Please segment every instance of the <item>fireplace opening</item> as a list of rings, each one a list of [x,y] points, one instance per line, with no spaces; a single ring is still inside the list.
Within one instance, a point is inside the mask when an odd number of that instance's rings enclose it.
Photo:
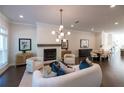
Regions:
[[[44,49],[44,61],[52,60],[56,60],[56,49]]]

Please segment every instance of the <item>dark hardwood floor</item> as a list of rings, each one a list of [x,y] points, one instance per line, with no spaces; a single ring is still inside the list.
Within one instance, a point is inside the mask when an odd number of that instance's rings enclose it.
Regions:
[[[102,86],[105,87],[124,87],[124,57],[121,57],[119,51],[117,54],[116,52],[113,56],[112,54],[112,57],[110,61],[101,62],[99,63],[101,67],[103,75]]]
[[[121,57],[119,53],[115,53],[117,54],[113,54],[111,60],[107,61],[108,60],[101,61],[103,62],[94,61],[94,62],[99,64],[101,67],[103,75],[102,84],[101,86],[104,87],[124,87],[124,57]],[[3,73],[0,77],[0,87],[17,87],[19,84],[21,80],[25,70],[25,66],[19,66],[15,68],[14,65],[13,67],[9,67],[8,70]]]
[[[13,66],[9,67],[0,77],[0,87],[17,87],[19,85],[25,70],[25,65],[21,66],[16,66],[18,67]]]

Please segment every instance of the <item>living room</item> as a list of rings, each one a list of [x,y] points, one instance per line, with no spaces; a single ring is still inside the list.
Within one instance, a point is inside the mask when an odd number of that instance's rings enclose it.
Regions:
[[[98,55],[92,56],[88,59],[99,66],[97,69],[101,67],[97,74],[95,71],[96,77],[92,77],[97,79],[91,79],[90,78],[91,82],[84,85],[76,84],[71,86],[81,86],[79,87],[88,86],[101,86],[106,87],[111,86],[109,87],[116,86],[124,86],[123,75],[120,74],[124,71],[116,71],[111,68],[113,67],[118,68],[118,65],[122,64],[122,67],[118,69],[123,69],[123,58],[119,58],[121,57],[116,55],[117,54],[114,50],[116,44],[112,41],[115,34],[114,34],[119,28],[120,33],[123,29],[123,21],[120,15],[124,15],[122,11],[123,11],[124,6],[116,5],[118,6],[102,5],[95,6],[89,5],[85,6],[81,5],[74,5],[70,6],[66,5],[49,6],[45,5],[29,5],[31,6],[25,5],[20,6],[18,5],[15,6],[11,5],[4,5],[0,7],[0,16],[1,30],[0,35],[5,38],[0,40],[1,48],[6,53],[0,57],[2,60],[0,66],[1,66],[0,73],[1,74],[0,81],[0,86],[9,87],[13,87],[17,86],[24,87],[32,87],[32,77],[33,73],[27,73],[25,68],[26,60],[31,58],[27,58],[23,64],[23,60],[19,58],[21,53],[21,58],[25,53],[32,53],[28,56],[33,57],[40,57],[42,61],[45,61],[44,50],[55,49],[56,53],[56,59],[63,60],[65,55],[62,55],[62,52],[71,52],[74,56],[74,64],[79,64],[83,57],[89,57],[89,50],[94,50],[95,53],[99,54],[99,49],[103,49],[110,52],[110,56],[107,55],[107,59],[102,58]],[[27,40],[30,44],[29,51],[25,50],[21,50],[21,45],[20,45],[23,40]],[[61,24],[65,27],[62,30],[65,35],[63,39],[63,43],[59,37],[58,39],[58,30]],[[11,78],[2,78],[8,73],[14,73]],[[112,73],[114,74],[108,75],[107,70],[110,74],[112,70]],[[18,80],[15,82],[11,83],[14,79]],[[84,77],[84,82],[86,78],[88,79],[88,77]],[[112,78],[113,76],[117,76],[117,78]],[[119,59],[118,63],[114,62]],[[122,45],[122,51],[123,53],[123,43]],[[14,75],[18,75],[20,76],[14,77]],[[119,75],[114,73],[119,72]],[[77,80],[78,83],[81,80]],[[67,43],[63,46],[61,45]],[[84,54],[84,50],[86,50],[85,52]],[[97,56],[98,58],[94,58]],[[117,40],[120,41],[122,40]],[[48,58],[48,53],[47,56]],[[97,77],[98,74],[98,79]],[[45,86],[47,85],[42,85]]]

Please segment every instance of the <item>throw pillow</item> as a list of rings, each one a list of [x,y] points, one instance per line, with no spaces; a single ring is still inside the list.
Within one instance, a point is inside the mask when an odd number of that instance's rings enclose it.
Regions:
[[[61,62],[59,62],[61,67],[62,68],[63,68],[66,74],[70,73],[75,71],[76,70],[72,67],[73,68],[69,68]]]
[[[46,78],[53,77],[57,75],[55,72],[51,71],[51,67],[48,65],[46,66],[44,66],[43,69],[43,77]]]
[[[86,61],[85,59],[85,61],[81,61],[79,67],[79,69],[84,69],[90,67],[90,66]]]
[[[60,68],[57,72],[57,76],[60,76],[65,74],[65,73],[64,69]]]
[[[52,70],[53,72],[57,73],[57,76],[64,75],[65,73],[64,69],[63,68],[62,69],[60,65],[60,67],[57,66],[59,63],[60,62],[51,64]]]
[[[57,73],[58,69],[56,65],[54,64],[56,63],[52,63],[51,65],[52,71]]]
[[[87,63],[91,65],[93,65],[92,60],[91,62],[87,56],[86,61]]]
[[[47,74],[43,74],[44,79],[45,78],[48,78],[57,76],[57,74],[55,72],[51,71],[51,73]]]

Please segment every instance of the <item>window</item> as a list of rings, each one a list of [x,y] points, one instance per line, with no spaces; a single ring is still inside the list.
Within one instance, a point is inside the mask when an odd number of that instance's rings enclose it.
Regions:
[[[7,64],[8,60],[8,35],[7,30],[1,27],[0,28],[0,68],[1,68]]]

